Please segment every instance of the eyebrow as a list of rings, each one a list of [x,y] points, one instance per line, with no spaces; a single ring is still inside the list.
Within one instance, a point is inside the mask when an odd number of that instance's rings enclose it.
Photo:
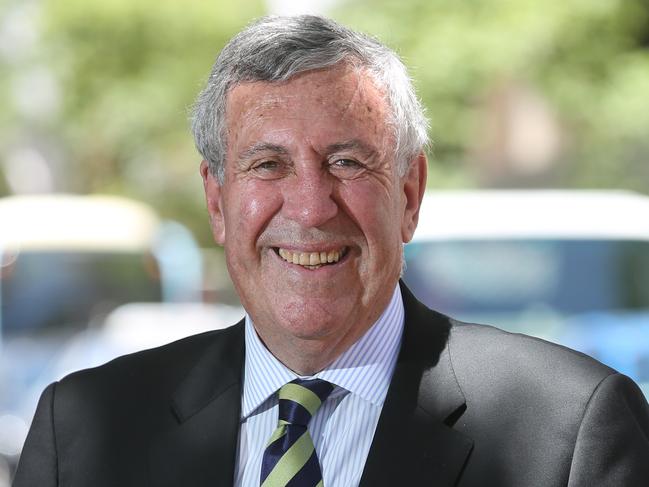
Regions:
[[[367,156],[375,154],[376,150],[371,146],[357,139],[352,139],[328,145],[325,149],[325,154],[330,154],[343,151],[359,151]],[[244,150],[239,156],[239,160],[244,160],[252,158],[261,153],[271,153],[288,156],[289,152],[286,147],[268,142],[259,142]]]
[[[326,152],[329,154],[337,152],[350,150],[359,151],[367,155],[371,155],[376,153],[376,150],[371,146],[357,139],[353,139],[337,143],[332,144],[326,147]]]
[[[288,155],[288,151],[285,147],[275,144],[265,142],[261,142],[255,144],[244,151],[239,155],[239,159],[242,160],[252,158],[260,153],[269,152],[282,155]]]

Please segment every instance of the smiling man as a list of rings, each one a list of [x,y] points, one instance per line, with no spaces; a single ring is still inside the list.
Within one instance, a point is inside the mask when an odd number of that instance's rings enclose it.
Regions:
[[[192,337],[156,349],[123,357],[96,369],[78,372],[45,389],[16,476],[15,486],[195,486],[297,487],[454,486],[603,486],[644,485],[649,482],[649,407],[634,382],[584,355],[529,337],[509,334],[490,327],[458,323],[421,305],[399,280],[403,245],[413,237],[426,181],[426,120],[401,61],[392,51],[376,41],[321,17],[263,18],[235,36],[221,52],[195,108],[193,129],[203,160],[200,167],[214,239],[225,248],[228,269],[246,311],[245,320],[230,328]]]
[[[412,238],[425,182],[426,162],[420,146],[407,166],[394,163],[395,138],[386,122],[391,115],[387,102],[367,69],[342,62],[334,67],[298,73],[287,83],[247,82],[232,88],[227,97],[227,144],[222,182],[213,175],[208,161],[201,166],[215,239],[225,247],[229,271],[244,306],[254,321],[256,330],[264,344],[283,364],[303,375],[316,374],[359,339],[378,318],[394,294],[401,268],[402,244]]]

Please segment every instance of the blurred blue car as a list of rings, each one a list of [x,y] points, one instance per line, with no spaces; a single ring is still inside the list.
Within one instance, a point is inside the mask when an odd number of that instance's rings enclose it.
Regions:
[[[56,366],[68,343],[99,328],[105,317],[118,306],[133,302],[177,302],[200,301],[202,289],[202,256],[190,232],[180,224],[162,220],[145,204],[119,197],[64,195],[31,195],[0,198],[0,470],[12,470],[20,452],[40,393],[44,385],[59,378]],[[78,351],[80,368],[92,365]],[[0,474],[0,487],[5,484]]]
[[[634,378],[649,398],[649,197],[628,192],[608,191],[475,191],[471,192],[433,192],[426,194],[421,212],[419,225],[413,241],[405,247],[406,270],[403,277],[418,298],[431,307],[463,321],[488,323],[510,331],[534,335],[584,352]]]

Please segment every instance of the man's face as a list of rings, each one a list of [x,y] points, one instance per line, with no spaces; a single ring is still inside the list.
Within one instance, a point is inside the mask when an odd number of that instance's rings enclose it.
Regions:
[[[395,139],[386,123],[389,113],[382,94],[366,74],[342,65],[331,69],[304,73],[284,83],[255,82],[239,84],[230,91],[227,106],[227,151],[224,182],[221,186],[202,163],[202,171],[215,240],[224,246],[228,268],[243,305],[252,317],[258,333],[268,348],[290,368],[298,357],[312,356],[323,363],[314,366],[319,370],[354,343],[378,317],[391,297],[401,269],[402,242],[409,241],[413,234],[425,178],[425,156],[417,157],[407,175],[400,179],[393,156]]]

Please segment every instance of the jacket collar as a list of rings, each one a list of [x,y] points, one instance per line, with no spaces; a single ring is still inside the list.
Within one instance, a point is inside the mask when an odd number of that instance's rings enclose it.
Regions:
[[[465,399],[453,372],[448,346],[451,324],[449,318],[430,310],[417,301],[405,285],[400,283],[405,309],[405,327],[401,351],[360,483],[361,487],[376,487],[398,485],[455,485],[473,446],[473,440],[451,428],[467,408]]]
[[[150,452],[150,471],[153,485],[162,487],[184,485],[197,487],[233,484],[236,457],[241,397],[241,378],[244,356],[244,330],[243,321],[219,333],[219,339],[215,339],[202,356],[198,358],[196,364],[174,394],[171,409],[177,422],[177,426],[162,434],[153,442]]]

